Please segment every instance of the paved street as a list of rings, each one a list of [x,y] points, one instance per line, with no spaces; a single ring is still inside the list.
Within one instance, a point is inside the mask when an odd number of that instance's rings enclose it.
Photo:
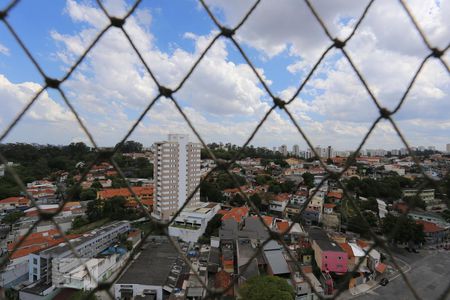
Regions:
[[[410,265],[410,269],[406,274],[412,285],[416,290],[422,299],[438,299],[447,286],[450,282],[450,251],[439,251],[435,250],[431,251],[422,250],[419,254],[409,253],[403,250],[396,250],[395,255]],[[394,299],[398,300],[405,299],[414,299],[413,294],[411,293],[400,275],[396,275],[386,287],[377,286],[365,294],[356,297],[353,299]],[[450,296],[446,298],[450,299]]]

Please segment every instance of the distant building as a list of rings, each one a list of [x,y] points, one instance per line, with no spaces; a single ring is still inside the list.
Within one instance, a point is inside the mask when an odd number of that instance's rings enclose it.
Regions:
[[[446,152],[449,153],[450,153],[450,144],[446,144]]]
[[[201,162],[200,154],[202,145],[198,143],[189,142],[189,136],[182,134],[169,134],[168,141],[158,142],[154,144],[155,151],[154,158],[155,200],[155,206],[152,214],[156,219],[167,221],[182,207],[196,187],[200,184],[201,174],[200,170]],[[200,191],[198,190],[190,200],[189,205],[194,206],[200,202]]]
[[[418,189],[404,189],[403,192],[403,197],[413,197],[417,195],[427,204],[434,202],[435,198],[435,190],[433,189],[424,189],[420,191],[420,194]]]
[[[379,217],[381,219],[385,218],[385,217],[388,213],[387,206],[386,202],[380,199],[376,199],[378,207]]]
[[[283,156],[287,156],[288,154],[287,146],[286,145],[282,145],[279,147],[279,151]]]
[[[295,144],[297,145],[293,145],[293,147],[292,154],[297,157],[300,156],[300,150],[299,145]]]
[[[326,158],[329,159],[335,157],[335,153],[333,148],[331,147],[333,146],[328,146],[326,149]]]

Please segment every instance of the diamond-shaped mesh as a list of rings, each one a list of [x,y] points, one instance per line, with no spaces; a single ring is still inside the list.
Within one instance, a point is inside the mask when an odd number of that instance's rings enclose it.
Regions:
[[[320,165],[325,169],[327,174],[320,183],[314,193],[310,195],[300,211],[303,212],[320,187],[329,179],[334,180],[343,191],[351,206],[367,225],[367,222],[343,183],[339,180],[354,162],[356,157],[379,122],[384,119],[390,123],[420,170],[425,180],[418,190],[417,195],[428,185],[432,184],[436,189],[441,189],[441,182],[429,177],[421,165],[393,118],[393,117],[405,103],[409,93],[425,65],[432,59],[437,59],[449,73],[449,67],[442,57],[449,48],[450,44],[443,49],[438,49],[430,43],[405,2],[399,1],[411,22],[411,26],[418,32],[423,42],[429,51],[414,74],[394,110],[389,110],[382,106],[345,47],[357,31],[359,26],[369,12],[374,0],[369,2],[347,38],[339,39],[332,36],[320,15],[309,0],[304,0],[308,9],[322,28],[329,40],[329,46],[325,49],[290,99],[282,99],[274,95],[234,35],[245,23],[261,2],[256,1],[234,28],[225,27],[220,23],[204,0],[200,0],[201,5],[219,30],[174,90],[172,90],[160,84],[152,71],[152,66],[147,64],[131,36],[123,26],[129,17],[135,12],[141,1],[136,1],[126,15],[120,18],[111,15],[99,0],[97,3],[110,22],[95,38],[62,78],[56,79],[48,76],[8,20],[8,16],[21,1],[16,0],[9,3],[0,13],[1,21],[43,78],[46,83],[35,95],[0,135],[0,143],[4,140],[45,90],[52,89],[58,92],[75,117],[77,122],[85,133],[96,151],[96,157],[89,164],[76,184],[78,187],[85,178],[92,166],[101,161],[109,161],[124,180],[125,176],[113,157],[147,114],[151,113],[152,106],[164,97],[171,101],[210,156],[216,162],[216,166],[201,181],[207,180],[214,171],[221,170],[225,171],[238,188],[241,195],[255,212],[270,234],[270,238],[260,245],[259,249],[244,267],[244,272],[262,248],[271,240],[277,240],[284,248],[290,259],[296,263],[300,272],[304,275],[299,263],[283,239],[283,235],[270,229],[263,219],[257,207],[241,189],[235,177],[233,177],[229,169],[240,156],[242,149],[229,161],[218,160],[209,148],[176,99],[177,93],[189,79],[207,53],[218,39],[228,39],[236,48],[256,76],[266,92],[273,102],[271,107],[259,122],[241,148],[247,147],[261,127],[275,109],[284,111],[316,157],[320,157],[310,140],[289,109],[290,105],[304,88],[330,51],[334,48],[340,50],[364,88],[379,111],[379,115],[370,127],[357,148],[347,160],[345,167],[339,172],[330,170],[321,159]],[[87,55],[96,44],[113,27],[118,28],[124,35],[145,69],[159,89],[158,95],[149,101],[146,107],[113,151],[105,152],[99,149],[94,139],[60,85],[69,79],[73,73],[85,59]],[[200,185],[190,194],[186,202],[169,222],[160,222],[154,219],[127,182],[127,188],[154,226],[164,232],[203,287],[207,289],[207,298],[220,298],[227,290],[231,289],[238,280],[237,276],[225,290],[210,288],[193,268],[190,262],[175,240],[168,235],[168,227],[184,208],[199,189]],[[39,219],[18,242],[12,252],[2,259],[0,266],[4,266],[14,252],[39,223],[44,220],[51,221],[71,248],[72,252],[89,273],[89,270],[58,224],[52,218],[62,211],[66,203],[71,200],[72,194],[64,200],[56,212],[48,213],[41,210],[29,194],[30,202],[38,209]],[[384,240],[377,236],[368,225],[369,234],[374,243],[365,253],[378,246],[387,254],[409,289],[416,299],[421,299]],[[111,290],[112,285],[119,275],[117,275],[106,282],[99,282],[97,287],[90,294],[103,290],[114,300]],[[337,298],[345,288],[343,284],[334,295],[324,296],[316,292],[308,277],[304,276],[319,298]],[[13,168],[6,167],[22,190],[26,193],[25,185]],[[446,299],[450,291],[450,283],[439,298]],[[0,161],[6,165],[7,159],[0,153]],[[363,260],[359,260],[353,271],[358,269]],[[132,261],[130,256],[123,269]],[[349,281],[352,272],[346,277]],[[148,235],[143,238],[143,243]]]

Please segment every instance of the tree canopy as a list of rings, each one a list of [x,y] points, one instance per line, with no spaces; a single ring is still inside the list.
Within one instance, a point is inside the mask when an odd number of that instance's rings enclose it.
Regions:
[[[239,290],[239,293],[243,299],[248,300],[289,300],[294,299],[294,291],[291,285],[284,279],[274,276],[257,276],[248,280],[243,284]]]
[[[411,218],[405,215],[396,216],[389,214],[382,220],[382,231],[385,236],[390,240],[395,242],[406,243],[411,241],[417,243],[421,243],[425,241],[425,237],[423,231],[423,224],[418,224]]]

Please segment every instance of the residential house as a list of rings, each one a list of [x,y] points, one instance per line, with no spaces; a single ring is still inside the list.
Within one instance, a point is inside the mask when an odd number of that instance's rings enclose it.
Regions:
[[[102,200],[106,200],[110,199],[114,197],[120,196],[125,198],[127,202],[126,205],[135,208],[141,207],[134,197],[134,195],[130,192],[128,188],[113,188],[101,190],[97,192],[97,199]],[[153,196],[154,191],[153,187],[137,187],[131,187],[133,192],[139,199],[142,205],[143,205],[152,212],[153,205],[154,195]]]
[[[240,223],[249,215],[249,209],[246,205],[241,207],[234,207],[229,210],[220,210],[216,213],[223,215],[221,219],[222,221],[230,219],[233,219]]]
[[[443,242],[447,241],[449,234],[449,229],[448,227],[446,228],[439,226],[434,223],[422,220],[416,220],[417,225],[418,224],[422,224],[423,226],[423,233],[424,231],[426,243],[431,245],[443,243]]]
[[[0,200],[0,210],[1,212],[5,212],[16,209],[22,209],[30,206],[30,201],[28,198],[24,197],[9,197],[4,199]]]
[[[338,244],[328,238],[327,234],[322,229],[318,228],[311,228],[309,232],[309,237],[312,247],[317,265],[323,272],[345,273],[348,269],[347,265],[348,261],[348,257],[347,253],[343,251],[341,247],[338,246]]]
[[[282,216],[286,207],[289,202],[290,195],[287,193],[283,193],[281,194],[275,195],[275,197],[269,201],[269,209],[280,216]]]

